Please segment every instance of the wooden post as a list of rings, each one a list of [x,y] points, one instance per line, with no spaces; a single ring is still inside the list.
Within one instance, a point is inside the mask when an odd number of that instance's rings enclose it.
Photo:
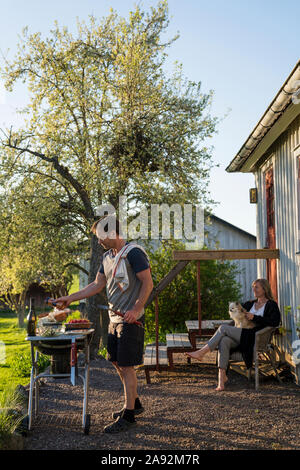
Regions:
[[[197,261],[197,288],[198,306],[198,315],[199,330],[198,332],[200,337],[202,332],[202,327],[201,322],[202,324],[201,313],[201,294],[200,271],[200,261]]]
[[[155,299],[155,326],[156,344],[156,369],[158,372],[159,368],[159,344],[158,346],[159,338],[159,326],[158,307],[158,296],[156,296]]]

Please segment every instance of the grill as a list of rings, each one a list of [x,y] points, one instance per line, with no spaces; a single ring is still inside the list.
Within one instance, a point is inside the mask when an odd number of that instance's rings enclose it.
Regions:
[[[92,329],[77,331],[70,331],[50,337],[36,336],[30,336],[25,339],[31,343],[31,358],[32,364],[30,380],[30,384],[28,408],[28,414],[23,423],[29,431],[32,427],[33,405],[34,404],[35,417],[38,415],[39,403],[39,380],[46,377],[52,377],[56,379],[65,378],[69,378],[72,385],[77,385],[78,379],[82,380],[84,393],[82,417],[82,426],[85,434],[89,434],[90,424],[90,414],[88,414],[89,371],[90,351],[89,347],[94,330]],[[38,361],[39,353],[50,355],[51,357],[50,373],[38,373]],[[79,373],[77,362],[77,350],[83,350],[85,360],[82,373]]]

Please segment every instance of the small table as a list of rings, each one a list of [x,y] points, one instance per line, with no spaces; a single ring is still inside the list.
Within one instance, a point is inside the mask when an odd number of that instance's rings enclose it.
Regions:
[[[214,333],[216,329],[216,325],[225,324],[231,324],[233,320],[202,320],[201,323],[201,336],[212,336]],[[197,320],[191,320],[185,322],[189,337],[191,343],[194,349],[196,349],[196,337],[198,336],[199,338],[199,321]]]

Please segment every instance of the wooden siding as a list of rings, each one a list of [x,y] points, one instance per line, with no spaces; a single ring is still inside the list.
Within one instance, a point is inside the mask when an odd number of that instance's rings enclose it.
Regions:
[[[300,116],[298,116],[287,129],[273,144],[265,155],[263,164],[259,165],[256,174],[256,183],[258,190],[257,223],[257,248],[264,248],[266,244],[266,201],[264,175],[266,170],[272,165],[274,170],[275,202],[275,216],[276,246],[280,251],[280,258],[277,262],[278,284],[278,300],[282,315],[282,323],[285,328],[292,331],[287,336],[282,338],[279,345],[283,347],[284,351],[291,354],[290,344],[296,339],[295,323],[300,321],[300,310],[296,307],[300,306],[300,276],[299,255],[295,255],[299,250],[297,223],[298,204],[297,199],[297,163],[294,150],[300,142]],[[266,266],[264,261],[258,260],[258,277],[266,277]],[[291,312],[287,315],[283,312],[286,306],[291,306]],[[300,368],[298,364],[297,377],[298,383],[300,383]]]
[[[256,249],[256,238],[252,235],[241,231],[234,227],[230,227],[222,221],[220,220],[213,219],[211,225],[206,225],[204,230],[207,230],[206,241],[208,246],[212,249]],[[237,261],[232,261],[237,267],[240,272],[236,277],[237,282],[239,282],[241,286],[242,300],[244,302],[254,297],[253,294],[251,284],[257,277],[257,264],[256,260],[235,260]]]

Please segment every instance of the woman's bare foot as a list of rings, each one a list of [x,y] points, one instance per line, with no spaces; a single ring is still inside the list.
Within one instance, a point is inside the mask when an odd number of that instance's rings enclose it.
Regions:
[[[228,380],[228,377],[226,375],[226,371],[221,369],[219,369],[219,372],[218,385],[215,390],[218,391],[224,391],[225,389],[225,385]]]
[[[184,354],[194,359],[196,359],[200,361],[202,360],[206,353],[210,352],[210,350],[208,346],[206,344],[204,347],[198,350],[190,352],[187,352]]]
[[[225,389],[225,384],[228,380],[228,377],[224,382],[223,384],[218,384],[218,385],[215,390],[218,391],[224,391]]]

